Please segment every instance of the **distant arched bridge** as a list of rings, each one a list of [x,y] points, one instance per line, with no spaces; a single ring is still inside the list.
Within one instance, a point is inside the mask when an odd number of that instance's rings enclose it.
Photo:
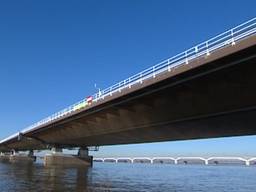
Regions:
[[[209,158],[201,157],[175,157],[177,158],[171,157],[106,157],[102,158],[94,158],[93,161],[98,162],[106,162],[123,163],[121,162],[130,163],[152,163],[150,164],[156,163],[177,164],[203,164],[207,165],[212,164],[240,164],[249,166],[250,165],[256,165],[256,157],[247,158],[241,157],[207,157]]]

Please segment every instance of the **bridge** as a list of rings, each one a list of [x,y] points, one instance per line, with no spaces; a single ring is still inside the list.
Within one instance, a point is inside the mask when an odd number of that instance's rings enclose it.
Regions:
[[[79,156],[88,157],[88,147],[95,146],[166,141],[208,138],[250,135],[256,135],[255,123],[256,107],[256,92],[254,88],[256,81],[255,73],[256,69],[256,17],[248,21],[197,45],[179,54],[165,60],[143,71],[85,98],[81,101],[62,110],[0,141],[0,151],[7,153],[11,151],[13,156],[17,151],[32,150],[53,148],[53,154],[60,154],[63,148],[80,147]]]
[[[244,165],[248,166],[252,165],[256,165],[256,157],[247,158],[241,157],[207,157],[209,158],[201,157],[151,157],[107,157],[101,158],[94,158],[93,161],[98,162],[102,162],[123,163],[146,163],[155,164],[159,163],[170,164],[194,164],[215,165],[222,164],[235,165]]]

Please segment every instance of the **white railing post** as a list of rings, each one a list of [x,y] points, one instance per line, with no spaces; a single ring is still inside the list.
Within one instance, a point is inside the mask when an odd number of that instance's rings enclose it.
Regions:
[[[209,56],[210,54],[208,46],[208,41],[206,41],[206,55]]]
[[[235,45],[234,35],[233,30],[232,28],[231,30],[231,36],[232,40],[231,38],[232,44],[232,46]]]
[[[110,96],[112,96],[112,85],[110,88]]]
[[[186,50],[185,54],[186,64],[188,64],[188,55]]]
[[[120,87],[121,82],[120,81],[118,85],[119,89],[118,87],[119,92],[121,92],[121,85]]]
[[[129,78],[128,80],[129,84],[129,88],[131,88],[131,79]]]
[[[199,47],[195,46],[195,53],[198,53],[198,48]]]
[[[140,83],[142,84],[143,83],[142,78],[142,73],[140,73]]]
[[[172,71],[171,70],[170,64],[170,60],[168,58],[167,62],[168,68],[168,72]]]

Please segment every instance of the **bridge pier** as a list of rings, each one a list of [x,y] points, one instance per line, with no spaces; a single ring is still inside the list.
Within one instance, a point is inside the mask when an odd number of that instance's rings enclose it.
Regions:
[[[9,157],[9,161],[13,163],[31,163],[35,161],[36,161],[36,156],[34,156],[34,154],[33,150],[30,150],[28,154],[22,154],[18,153],[14,150],[12,150],[11,155]]]
[[[53,154],[59,154],[59,155],[63,154],[63,149],[62,148],[55,147],[51,148],[52,155]]]
[[[9,153],[5,153],[1,152],[0,155],[0,161],[4,162],[5,161],[9,161],[10,157],[10,154]]]
[[[47,166],[65,166],[69,167],[78,166],[92,166],[92,156],[89,156],[87,147],[81,147],[78,151],[78,155],[74,155],[64,154],[60,148],[52,148],[52,152],[48,154],[45,155],[44,160],[44,165]]]

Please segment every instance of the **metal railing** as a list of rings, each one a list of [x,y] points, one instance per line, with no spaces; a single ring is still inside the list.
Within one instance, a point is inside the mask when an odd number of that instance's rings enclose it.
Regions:
[[[187,64],[192,60],[196,59],[203,56],[209,56],[213,52],[228,46],[234,46],[238,42],[256,34],[256,17],[231,29],[212,38],[189,49],[185,51],[163,61],[132,76],[109,87],[96,93],[92,96],[93,98],[93,103],[106,98],[107,97],[112,95],[117,92],[121,92],[123,89],[130,88],[135,84],[141,83],[145,80],[151,78],[155,78],[159,74],[167,71],[171,71],[176,68],[182,65]],[[21,131],[21,133],[25,133],[30,131],[40,126],[60,118],[73,112],[79,110],[76,106],[81,105],[86,102],[86,98],[50,116],[45,118]],[[1,143],[11,138],[15,137],[19,134],[17,133],[5,139],[0,142]]]

